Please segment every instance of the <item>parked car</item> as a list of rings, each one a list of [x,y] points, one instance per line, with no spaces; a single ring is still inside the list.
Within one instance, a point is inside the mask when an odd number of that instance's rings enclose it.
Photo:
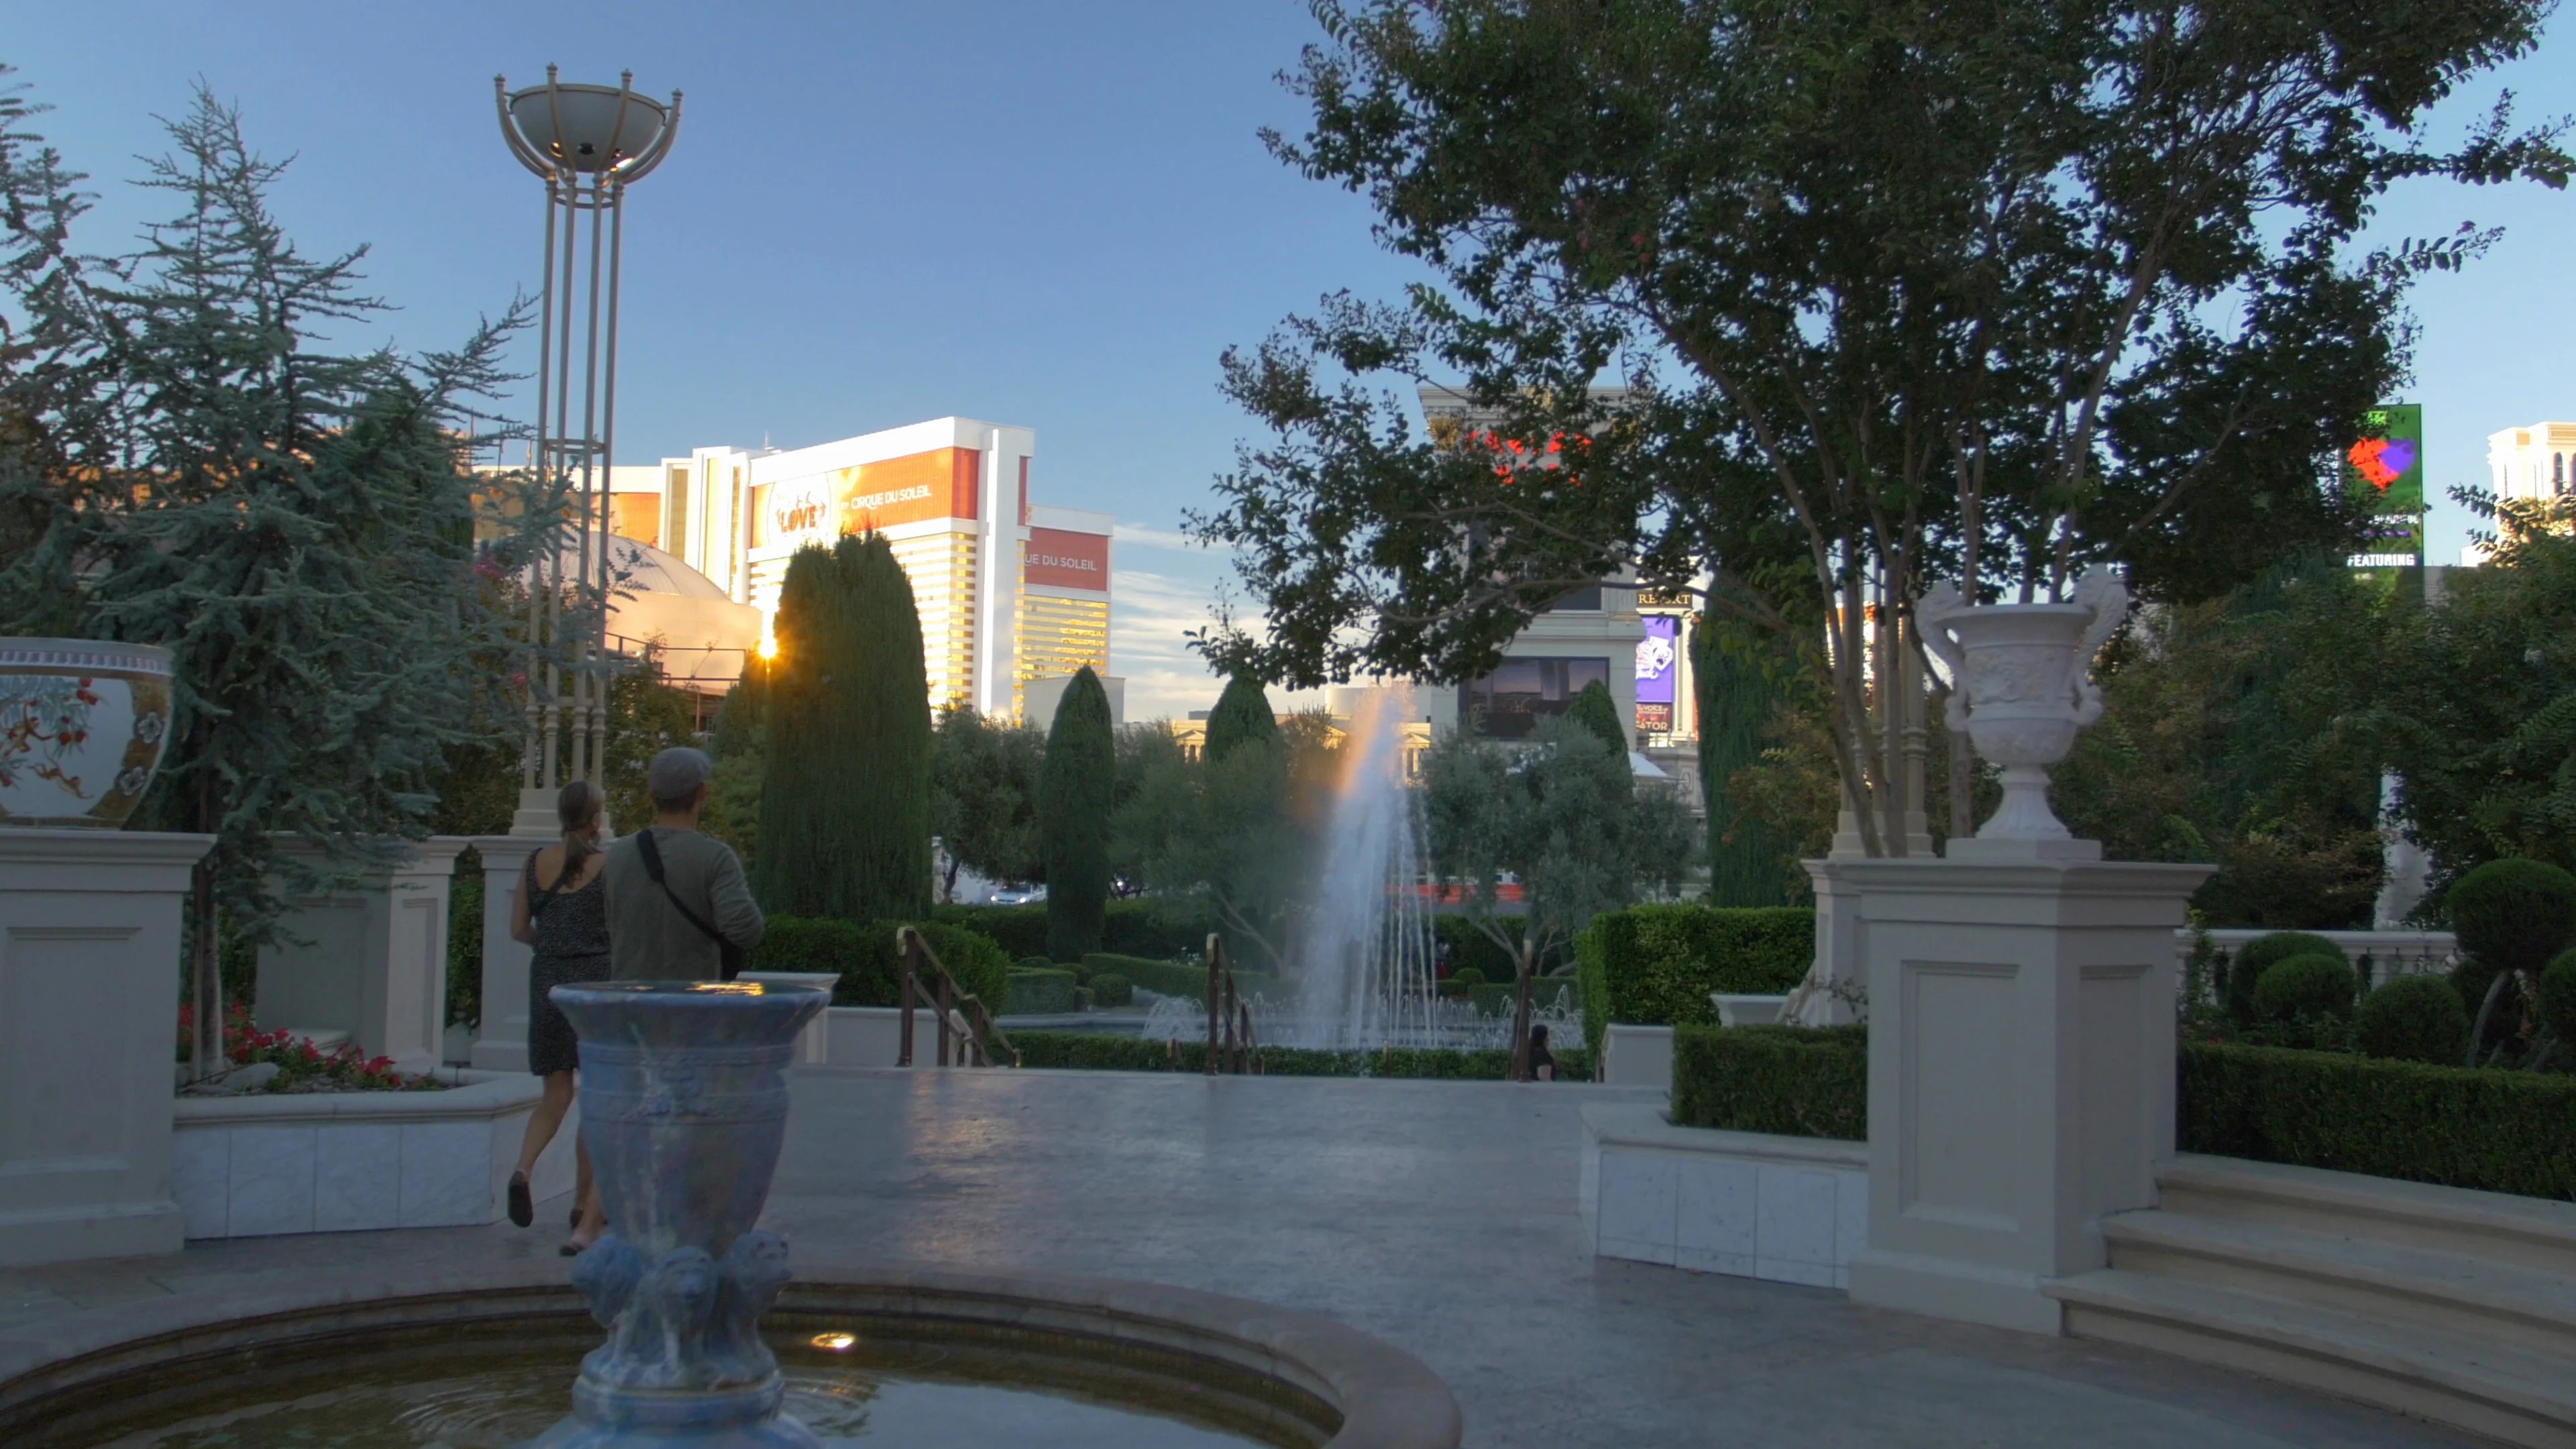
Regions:
[[[1016,886],[1006,887],[994,892],[991,898],[991,905],[1013,906],[1042,903],[1048,898],[1045,885],[1032,886]]]

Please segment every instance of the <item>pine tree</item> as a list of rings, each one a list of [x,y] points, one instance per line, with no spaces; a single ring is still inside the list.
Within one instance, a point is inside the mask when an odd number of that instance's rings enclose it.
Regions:
[[[1277,745],[1280,737],[1277,722],[1260,679],[1239,672],[1231,676],[1207,718],[1203,754],[1210,763],[1222,760],[1240,743],[1249,740],[1264,740]]]
[[[1762,657],[1768,641],[1740,626],[1703,617],[1691,632],[1701,774],[1711,871],[1707,903],[1724,907],[1790,905],[1785,847],[1758,818],[1738,806],[1731,794],[1735,773],[1759,760],[1785,697],[1780,681],[1794,667]]]
[[[756,893],[773,913],[867,921],[918,919],[930,907],[930,759],[932,735],[918,613],[909,582],[882,535],[843,539],[831,552],[812,546],[792,557],[782,588],[777,628],[780,656],[772,668],[755,874]]]
[[[1630,740],[1619,719],[1616,705],[1605,684],[1595,681],[1578,691],[1568,705],[1567,722],[1585,727],[1609,746],[1614,756],[1624,762],[1631,750]]]
[[[1114,735],[1106,692],[1094,672],[1085,666],[1065,690],[1050,729],[1040,786],[1039,823],[1047,875],[1049,955],[1067,963],[1099,949],[1111,879],[1109,841],[1117,765]]]
[[[188,916],[198,1075],[222,1069],[222,938],[255,944],[273,934],[287,895],[399,854],[426,830],[440,767],[516,730],[476,685],[479,665],[508,644],[509,617],[478,582],[472,550],[473,482],[460,466],[472,440],[462,404],[499,383],[498,352],[525,309],[481,329],[455,354],[332,353],[322,333],[364,331],[384,305],[357,290],[359,251],[318,262],[298,252],[267,205],[281,168],[249,151],[236,114],[200,88],[191,112],[167,126],[175,152],[151,163],[146,188],[175,196],[174,219],[147,230],[139,253],[100,261],[72,250],[69,230],[84,208],[75,176],[23,124],[35,111],[15,92],[0,96],[0,277],[15,314],[0,384],[0,510],[11,544],[0,564],[0,634],[40,627],[162,645],[174,651],[174,707],[163,766],[135,821],[216,837],[195,872]],[[281,835],[298,835],[318,853],[318,866],[280,852]],[[530,530],[558,516],[531,499]]]

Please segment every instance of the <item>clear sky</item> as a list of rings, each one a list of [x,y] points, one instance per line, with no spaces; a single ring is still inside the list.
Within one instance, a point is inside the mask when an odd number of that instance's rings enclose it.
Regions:
[[[241,107],[255,145],[297,159],[277,197],[280,214],[308,252],[371,244],[370,283],[402,308],[387,324],[402,347],[445,346],[539,278],[540,194],[498,136],[491,77],[530,85],[555,61],[569,80],[614,82],[623,68],[650,94],[687,93],[678,147],[630,198],[618,452],[629,463],[712,444],[798,446],[952,413],[1036,429],[1035,496],[1118,516],[1112,672],[1129,676],[1129,717],[1206,708],[1217,689],[1182,646],[1229,570],[1174,533],[1251,427],[1216,391],[1218,355],[1337,288],[1386,296],[1413,274],[1375,248],[1360,200],[1290,173],[1261,150],[1259,126],[1297,127],[1303,112],[1273,79],[1317,33],[1300,0],[881,0],[545,7],[472,0],[426,8],[342,3],[0,0],[0,54],[54,111],[38,124],[103,193],[86,245],[115,249],[152,207],[123,186],[198,78]],[[2390,199],[2380,235],[2445,235],[2462,219],[2507,229],[2484,262],[2417,287],[2417,380],[2405,398],[2426,405],[2428,492],[2483,478],[2488,432],[2576,413],[2576,388],[2552,338],[2576,336],[2567,262],[2576,197],[2528,186],[2479,191],[2416,185]],[[2561,17],[2541,51],[2444,108],[2448,134],[2510,85],[2526,118],[2576,112],[2576,22]],[[2468,520],[2444,500],[2431,527],[2435,562],[2455,560]]]

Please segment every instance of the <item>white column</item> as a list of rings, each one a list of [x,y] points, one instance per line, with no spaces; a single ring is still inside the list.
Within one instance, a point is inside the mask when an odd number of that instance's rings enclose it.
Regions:
[[[445,1022],[448,922],[455,858],[469,842],[461,836],[410,843],[406,860],[360,873],[352,882],[317,895],[290,898],[290,911],[279,923],[280,939],[260,952],[254,1019],[264,1030],[343,1031],[366,1055],[391,1057],[400,1071],[423,1072],[440,1066]],[[308,847],[296,842],[287,850],[313,860]]]
[[[481,1019],[470,1055],[470,1065],[479,1070],[526,1071],[528,1066],[531,948],[510,935],[515,894],[530,855],[561,838],[558,833],[534,835],[515,832],[509,835],[473,837],[472,843],[481,858],[485,884],[480,985]],[[555,814],[549,806],[545,816],[551,823]]]
[[[212,844],[212,836],[71,829],[0,828],[0,1266],[178,1251],[184,1223],[173,1197],[173,1095],[182,971],[182,919],[192,868]]]
[[[1854,1000],[1864,992],[1864,972],[1857,952],[1859,891],[1840,874],[1848,860],[1837,853],[1824,859],[1799,862],[1811,878],[1816,916],[1815,954],[1808,975],[1793,992],[1785,1009],[1786,1018],[1805,1026],[1845,1025],[1857,1019]]]
[[[1857,890],[1858,955],[1867,972],[1869,1025],[1870,1246],[1850,1268],[1854,1301],[2047,1334],[2060,1331],[2059,1305],[2041,1291],[2047,1280],[2104,1266],[2103,1215],[2155,1205],[2155,1164],[2173,1154],[2176,974],[2172,932],[2185,921],[2185,902],[2212,867],[2024,858],[1838,861],[1841,886]]]

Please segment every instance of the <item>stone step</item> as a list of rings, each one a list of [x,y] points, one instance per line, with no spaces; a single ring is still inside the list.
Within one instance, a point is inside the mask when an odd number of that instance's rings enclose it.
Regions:
[[[2220,1219],[2167,1210],[2122,1214],[2104,1221],[2111,1267],[2234,1288],[2359,1314],[2391,1326],[2416,1329],[2432,1342],[2458,1338],[2576,1362],[2576,1282],[2543,1271],[2454,1253],[2231,1219]]]
[[[2344,1310],[2211,1283],[2115,1268],[2055,1280],[2046,1290],[2064,1306],[2066,1332],[2075,1337],[2131,1344],[2324,1392],[2531,1449],[2576,1449],[2576,1379],[2564,1354],[2537,1354],[2434,1335]]]
[[[2512,1264],[2576,1282],[2576,1204],[2317,1169],[2184,1153],[2158,1171],[2159,1201],[2163,1209],[2202,1218],[2238,1221],[2306,1231],[2328,1237],[2381,1242],[2421,1250],[2455,1253],[2498,1265]]]

